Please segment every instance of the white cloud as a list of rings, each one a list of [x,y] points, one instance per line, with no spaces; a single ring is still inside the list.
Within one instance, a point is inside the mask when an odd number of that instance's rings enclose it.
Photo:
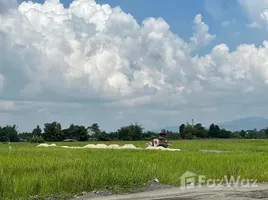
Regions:
[[[260,28],[260,27],[264,28],[268,28],[268,0],[253,0],[255,1],[249,0],[237,0],[240,5],[245,11],[247,13],[248,17],[251,22],[248,26],[248,27],[253,28]]]
[[[216,38],[216,35],[213,35],[209,34],[209,29],[208,25],[205,24],[202,20],[202,16],[203,15],[200,14],[196,15],[193,22],[194,22],[194,34],[190,39],[190,45],[189,43],[190,49],[198,50],[202,47],[207,46],[210,42]]]
[[[15,8],[19,5],[18,4],[16,0],[1,0],[0,3],[0,14],[4,14],[10,10],[8,9]]]
[[[225,27],[236,23],[236,20],[234,19],[229,21],[227,20],[228,21],[223,21],[221,24],[222,27]]]
[[[84,120],[88,118],[105,123],[115,125],[112,119],[118,112],[117,119],[125,118],[121,122],[128,122],[134,120],[146,121],[151,124],[154,119],[156,124],[163,123],[173,123],[177,120],[185,120],[194,116],[204,118],[202,113],[217,107],[220,111],[223,106],[265,104],[268,97],[264,96],[263,89],[267,90],[268,76],[268,46],[266,41],[261,47],[242,44],[232,53],[226,44],[220,44],[214,47],[209,54],[202,56],[191,56],[192,52],[196,52],[210,43],[216,36],[209,32],[209,27],[203,22],[200,13],[194,17],[194,32],[188,43],[170,31],[169,24],[162,18],[147,18],[140,24],[129,14],[124,13],[119,7],[113,8],[108,5],[100,5],[92,0],[76,0],[66,9],[56,0],[48,0],[43,4],[24,2],[17,8],[13,6],[10,11],[0,15],[0,78],[1,97],[15,101],[16,109],[25,112],[29,111],[39,113],[42,119],[47,119],[41,113],[55,112],[49,116],[51,120],[64,119],[68,121],[80,119]],[[225,117],[236,113],[235,109],[230,110],[228,115],[225,108],[220,113]],[[217,113],[206,120],[212,120],[215,116],[220,118]],[[56,106],[46,102],[57,101]],[[2,5],[8,1],[1,0]],[[178,117],[174,118],[177,109]],[[69,111],[69,117],[64,110]],[[62,107],[60,102],[65,102]],[[172,118],[168,118],[168,112]]]
[[[251,23],[246,26],[249,28],[261,28],[261,27],[258,23],[254,22]]]
[[[230,21],[223,21],[221,24],[221,26],[225,27],[223,26],[228,26],[230,23]]]

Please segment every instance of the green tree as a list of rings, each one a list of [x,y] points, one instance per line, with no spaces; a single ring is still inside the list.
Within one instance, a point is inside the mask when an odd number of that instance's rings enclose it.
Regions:
[[[35,137],[41,137],[42,135],[42,131],[40,127],[39,126],[38,124],[37,127],[32,131],[32,135]]]
[[[231,138],[232,134],[232,132],[230,131],[224,130],[226,129],[222,129],[221,128],[220,133],[218,136],[219,138],[223,138],[228,139],[226,138]]]
[[[244,138],[245,138],[246,134],[246,133],[243,129],[240,133],[240,136]]]
[[[112,140],[110,136],[110,134],[108,134],[104,131],[103,131],[98,135],[97,140],[98,141],[111,141]]]
[[[63,141],[64,139],[64,135],[61,129],[61,124],[57,122],[53,122],[51,123],[46,123],[44,126],[44,132],[43,136],[44,140],[49,141]]]
[[[209,128],[209,129],[208,133],[209,137],[214,138],[218,138],[220,134],[220,129],[218,125],[212,124],[211,124]]]
[[[118,139],[121,140],[132,141],[141,140],[142,138],[143,133],[143,129],[140,125],[134,124],[136,125],[130,124],[132,125],[122,127],[117,131],[118,133]]]
[[[119,140],[119,135],[117,131],[113,132],[111,132],[109,133],[109,137],[110,137],[112,141],[116,141]]]
[[[22,139],[23,139],[29,142],[33,136],[32,133],[26,132],[21,132],[23,133],[19,133],[19,138]]]
[[[195,132],[195,128],[191,125],[187,124],[184,128],[183,132],[181,133],[180,134],[181,139],[193,139],[194,137]]]
[[[99,125],[96,123],[95,123],[90,126],[88,128],[89,131],[91,136],[97,138],[98,138],[101,133],[101,131]]]
[[[247,130],[246,138],[248,139],[257,138],[258,136],[262,138],[265,138],[266,137],[265,130],[266,129],[258,131],[256,130],[258,129],[253,129],[255,130]]]
[[[267,126],[264,130],[263,128],[263,131],[268,139],[268,128]]]
[[[64,130],[63,129],[64,136],[65,138],[78,140],[79,141],[87,141],[89,138],[89,134],[88,136],[87,129],[83,126],[82,126],[71,124],[69,128]]]
[[[176,133],[178,132],[166,131],[167,135],[167,139],[170,140],[176,140],[180,139],[180,134]]]
[[[180,134],[184,132],[185,128],[185,124],[181,124],[179,128],[179,132]]]
[[[201,123],[199,123],[195,125],[193,131],[194,136],[196,136],[198,138],[207,138],[208,136],[208,132],[205,127],[203,127]]]
[[[158,133],[156,133],[152,131],[147,131],[143,133],[142,136],[142,140],[146,140],[147,141],[152,139],[152,137],[153,137]],[[170,136],[169,134],[168,137]]]
[[[0,142],[9,142],[7,141],[14,142],[18,142],[19,140],[18,132],[17,129],[16,125],[11,126],[9,125],[8,125],[4,127],[0,127]]]

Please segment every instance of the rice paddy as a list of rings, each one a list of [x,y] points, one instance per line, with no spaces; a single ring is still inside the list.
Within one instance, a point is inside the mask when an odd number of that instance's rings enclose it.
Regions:
[[[48,197],[71,197],[75,195],[96,190],[106,189],[116,192],[125,192],[132,191],[146,186],[151,179],[156,178],[163,184],[180,186],[180,176],[187,171],[204,175],[209,178],[220,178],[226,175],[232,175],[252,179],[258,179],[258,182],[268,181],[268,140],[190,140],[188,141],[172,141],[172,148],[182,149],[182,152],[175,152],[152,150],[136,150],[128,149],[124,150],[110,149],[68,149],[55,147],[41,148],[36,148],[37,144],[23,143],[14,143],[10,152],[7,144],[0,144],[0,199],[29,199],[35,196],[41,199]],[[112,144],[117,144],[121,146],[128,144],[132,144],[138,147],[145,148],[146,141],[140,142],[99,142],[107,145]],[[80,142],[76,143],[54,143],[58,146],[84,146],[91,143],[87,142]],[[227,151],[221,153],[205,152],[201,152],[201,150],[216,150]]]

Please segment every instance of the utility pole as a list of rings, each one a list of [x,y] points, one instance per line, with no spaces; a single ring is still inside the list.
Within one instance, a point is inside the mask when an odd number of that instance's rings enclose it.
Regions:
[[[194,126],[194,119],[192,119],[192,126]]]

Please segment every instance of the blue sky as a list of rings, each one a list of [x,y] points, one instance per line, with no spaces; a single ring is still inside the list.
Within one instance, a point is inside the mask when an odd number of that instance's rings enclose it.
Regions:
[[[76,8],[67,10],[71,0],[62,0],[67,12],[62,15],[62,9],[54,2],[36,7],[30,4],[23,4],[19,10],[12,10],[20,14],[15,15],[0,8],[0,18],[3,24],[0,28],[0,51],[0,61],[2,65],[0,69],[0,119],[1,123],[16,123],[25,130],[52,120],[59,120],[65,127],[72,123],[88,125],[97,122],[107,130],[113,130],[129,123],[141,122],[147,129],[183,123],[192,119],[206,124],[227,121],[238,118],[259,116],[267,117],[268,105],[267,107],[268,96],[264,93],[268,88],[268,43],[257,50],[251,43],[259,47],[267,38],[267,30],[268,18],[260,18],[260,16],[268,16],[268,4],[266,0],[258,0],[258,4],[253,4],[251,0],[95,0],[100,4],[108,4],[112,7],[119,6],[124,12],[102,12],[86,1],[77,1]],[[164,22],[160,20],[147,20],[144,27],[137,27],[135,22],[124,13],[130,13],[139,24],[149,17],[162,18],[169,24],[172,34],[168,31]],[[10,9],[15,5],[10,0],[0,0],[0,7]],[[100,96],[104,101],[95,103],[95,99]],[[255,21],[255,28],[247,26]],[[36,0],[34,1],[43,4],[44,0]],[[62,23],[62,17],[69,19]],[[196,24],[192,23],[196,16]],[[67,14],[72,12],[72,18]],[[199,30],[194,33],[193,28]]]

